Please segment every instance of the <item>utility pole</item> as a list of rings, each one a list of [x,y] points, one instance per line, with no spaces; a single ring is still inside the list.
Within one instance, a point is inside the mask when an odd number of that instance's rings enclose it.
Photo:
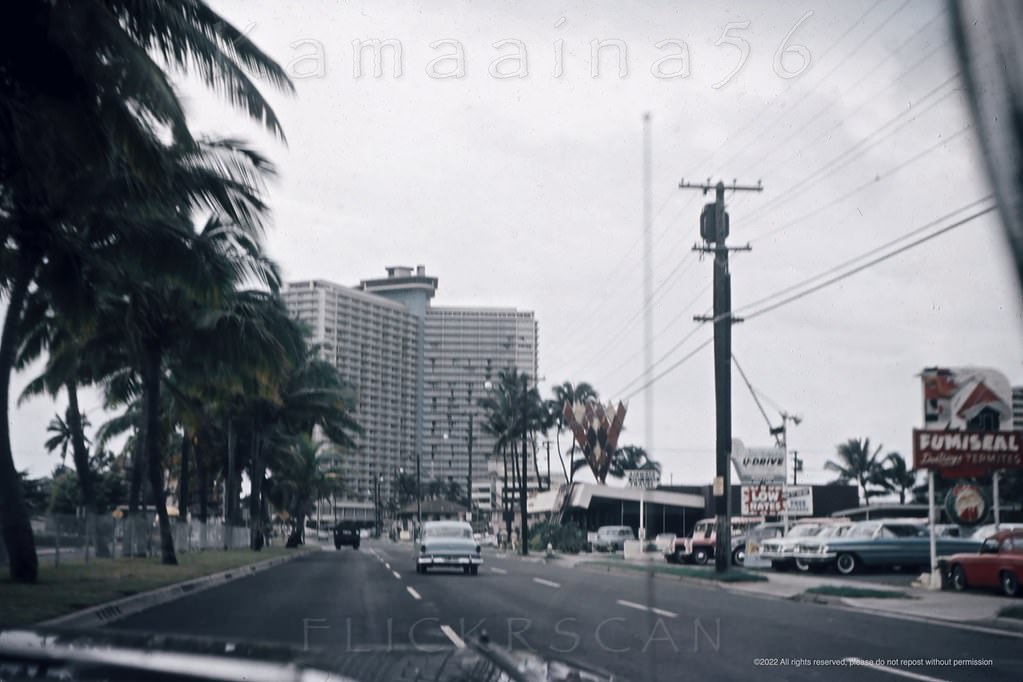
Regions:
[[[802,466],[803,462],[798,456],[798,452],[793,450],[793,486],[796,486],[798,483],[797,474],[802,471]]]
[[[469,517],[469,522],[473,523],[472,513],[473,493],[473,465],[472,461],[473,453],[473,423],[474,415],[470,404],[468,419],[468,436],[467,440],[468,446],[468,463],[467,486],[467,509]]]
[[[714,254],[713,287],[713,318],[699,316],[694,319],[703,322],[713,322],[714,332],[716,423],[716,465],[717,475],[714,483],[715,507],[717,526],[715,554],[715,568],[718,573],[727,572],[731,556],[730,462],[732,433],[731,418],[731,325],[742,320],[731,314],[730,277],[728,258],[729,248],[725,243],[729,233],[729,217],[725,210],[724,194],[726,189],[734,191],[763,191],[762,183],[755,186],[740,186],[734,181],[727,189],[723,182],[698,184],[688,184],[684,180],[679,183],[679,189],[700,189],[705,194],[713,188],[715,192],[715,202],[704,205],[700,219],[700,234],[707,246],[694,246],[695,251]],[[749,244],[731,250],[750,250]]]

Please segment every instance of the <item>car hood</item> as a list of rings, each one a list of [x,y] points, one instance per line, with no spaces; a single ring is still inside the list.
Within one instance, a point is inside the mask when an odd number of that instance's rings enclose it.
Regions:
[[[407,679],[407,672],[414,670],[420,682],[569,682],[610,682],[612,675],[588,666],[496,647],[486,640],[466,640],[466,647],[362,647],[356,652],[338,653],[322,650],[303,650],[278,645],[107,630],[24,630],[0,631],[0,671],[5,679],[27,679],[42,667],[52,679],[98,682],[159,677],[184,682],[225,682],[243,679],[252,682],[361,682],[371,680]]]

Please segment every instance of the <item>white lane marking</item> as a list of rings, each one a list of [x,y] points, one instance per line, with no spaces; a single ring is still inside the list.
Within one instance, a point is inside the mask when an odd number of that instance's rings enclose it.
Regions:
[[[421,600],[421,597],[419,593],[414,589],[410,586],[407,586],[406,589],[411,596],[416,600]]]
[[[443,632],[456,647],[461,649],[466,647],[465,642],[447,625],[441,625],[440,628]]]
[[[391,568],[390,564],[388,562],[384,562],[386,569],[390,570]]]
[[[533,580],[534,582],[555,588],[560,588],[560,584],[556,582],[534,577]]]
[[[980,633],[1004,637],[1023,639],[1023,632],[981,626],[968,623],[958,623],[951,621],[945,621],[907,614],[895,613],[880,610],[836,605],[828,605],[828,607],[849,612],[912,622]]]
[[[399,573],[395,571],[392,571],[392,573],[396,579],[401,579],[401,577]]]
[[[647,611],[647,607],[641,604],[619,599],[617,602],[620,605],[639,610],[643,611]]]
[[[624,600],[617,600],[617,604],[638,610],[651,612],[664,617],[675,618],[679,615],[673,612],[657,608],[653,608],[633,602]]]
[[[864,667],[898,676],[923,682],[948,682],[943,679],[879,665],[853,657],[849,657],[843,660],[852,665]]]
[[[491,567],[491,569],[490,570],[496,573],[501,574],[507,574],[507,571],[503,569],[495,567]]]

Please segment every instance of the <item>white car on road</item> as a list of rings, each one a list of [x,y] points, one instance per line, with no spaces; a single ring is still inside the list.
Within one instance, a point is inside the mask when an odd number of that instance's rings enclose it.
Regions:
[[[461,568],[465,574],[476,575],[482,562],[481,546],[474,537],[470,523],[455,521],[435,521],[424,523],[421,537],[416,548],[416,573],[425,573],[431,568],[443,567],[448,568]]]

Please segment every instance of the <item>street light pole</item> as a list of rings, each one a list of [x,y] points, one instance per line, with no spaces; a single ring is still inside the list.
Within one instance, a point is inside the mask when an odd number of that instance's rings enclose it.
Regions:
[[[468,463],[467,486],[467,505],[468,519],[471,524],[474,520],[472,517],[473,495],[473,426],[474,414],[470,405],[468,417],[468,438],[467,445]],[[471,400],[471,392],[470,394],[470,402]]]

